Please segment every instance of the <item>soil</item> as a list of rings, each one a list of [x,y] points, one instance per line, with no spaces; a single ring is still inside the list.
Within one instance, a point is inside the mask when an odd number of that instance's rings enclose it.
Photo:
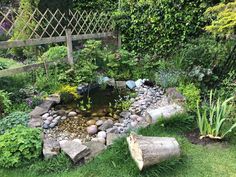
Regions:
[[[222,140],[217,139],[213,139],[206,137],[201,139],[199,138],[200,136],[199,131],[198,129],[194,129],[196,130],[186,133],[185,135],[189,141],[193,144],[196,144],[205,146],[211,144],[215,144],[224,143],[224,141]]]

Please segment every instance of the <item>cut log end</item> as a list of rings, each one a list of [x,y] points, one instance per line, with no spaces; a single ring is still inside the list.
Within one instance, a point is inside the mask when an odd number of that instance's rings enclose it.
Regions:
[[[178,143],[175,138],[161,137],[146,137],[137,135],[133,133],[131,133],[131,134],[127,139],[127,140],[129,147],[130,152],[132,157],[136,163],[140,171],[145,167],[160,163],[161,162],[169,159],[173,157],[179,157],[180,155],[180,148]]]

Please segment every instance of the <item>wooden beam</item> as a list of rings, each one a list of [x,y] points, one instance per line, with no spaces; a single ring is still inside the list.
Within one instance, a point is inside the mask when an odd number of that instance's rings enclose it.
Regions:
[[[65,42],[66,40],[66,36],[61,36],[59,37],[53,37],[37,39],[22,40],[8,41],[1,41],[0,44],[0,48],[4,49],[18,47],[32,46],[37,45],[45,44],[56,43]],[[95,39],[108,37],[115,36],[115,33],[113,32],[109,32],[105,33],[100,33],[92,34],[88,34],[72,35],[72,39],[73,41],[78,40],[91,39]]]
[[[40,63],[32,64],[19,67],[13,68],[8,69],[0,70],[0,78],[3,77],[10,76],[25,72],[31,71],[38,68],[52,65],[56,65],[56,63],[60,61],[61,62],[66,60],[64,59],[62,60],[60,60],[56,62],[54,61],[43,63],[45,62]]]

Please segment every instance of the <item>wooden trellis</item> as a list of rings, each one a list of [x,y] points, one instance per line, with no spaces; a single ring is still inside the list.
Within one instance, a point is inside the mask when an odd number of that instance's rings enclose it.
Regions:
[[[112,18],[110,13],[99,12],[75,11],[69,10],[65,12],[61,12],[58,8],[55,12],[48,9],[42,13],[38,8],[31,12],[20,10],[18,11],[14,9],[9,9],[6,11],[0,11],[0,31],[10,40],[4,41],[0,41],[0,48],[22,47],[25,46],[35,45],[53,43],[62,42],[66,41],[66,33],[67,29],[71,30],[71,35],[72,40],[88,39],[95,38],[100,38],[105,37],[114,36],[114,30]],[[16,27],[18,29],[16,34],[15,30]]]

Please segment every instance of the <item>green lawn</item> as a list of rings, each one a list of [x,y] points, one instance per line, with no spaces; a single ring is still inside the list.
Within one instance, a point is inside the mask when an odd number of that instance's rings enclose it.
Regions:
[[[183,136],[183,132],[187,131],[186,128],[189,128],[189,122],[184,121],[182,122],[173,119],[167,122],[157,124],[141,130],[138,132],[143,135],[156,136],[168,136],[175,137],[181,145],[182,153],[182,157],[179,159],[175,159],[152,167],[140,172],[131,158],[128,149],[127,144],[124,138],[118,141],[110,148],[91,162],[79,168],[78,167],[72,170],[58,174],[41,175],[41,177],[153,177],[157,176],[170,177],[236,177],[236,141],[232,137],[225,145],[217,144],[208,146],[194,145],[188,142],[188,140]],[[32,177],[37,176],[26,169],[16,170],[0,170],[0,177]]]

